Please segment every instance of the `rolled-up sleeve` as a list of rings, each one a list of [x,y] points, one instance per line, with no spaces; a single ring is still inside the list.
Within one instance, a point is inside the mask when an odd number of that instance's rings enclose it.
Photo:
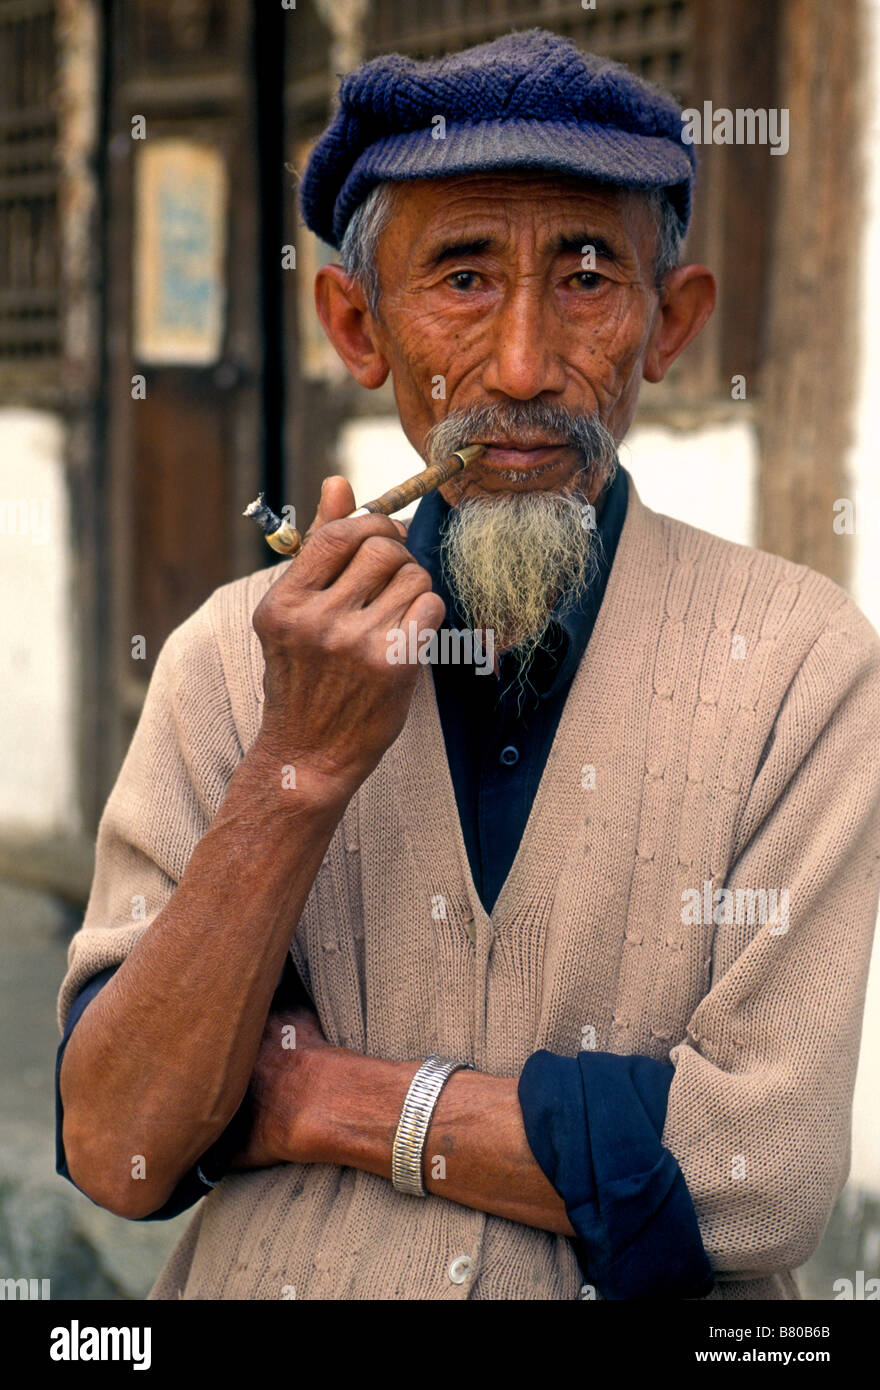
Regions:
[[[518,1094],[528,1141],[539,1166],[564,1201],[568,1218],[577,1235],[576,1250],[585,1278],[608,1300],[703,1297],[713,1286],[712,1270],[701,1240],[696,1214],[681,1169],[661,1141],[674,1067],[651,1058],[586,1051],[571,1059],[542,1050],[530,1056],[519,1079]]]

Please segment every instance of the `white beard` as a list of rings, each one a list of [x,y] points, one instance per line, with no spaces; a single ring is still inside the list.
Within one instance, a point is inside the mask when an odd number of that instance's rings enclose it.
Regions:
[[[585,523],[594,515],[583,495],[539,491],[530,493],[502,493],[490,499],[465,498],[451,511],[441,539],[440,552],[446,580],[458,599],[462,613],[471,629],[493,630],[496,652],[516,648],[522,678],[546,633],[552,609],[562,594],[565,608],[575,605],[594,579],[598,568],[596,531]]]

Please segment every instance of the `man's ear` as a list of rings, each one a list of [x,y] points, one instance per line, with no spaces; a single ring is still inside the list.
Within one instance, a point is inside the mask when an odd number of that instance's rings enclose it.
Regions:
[[[716,300],[716,281],[706,266],[694,264],[676,268],[666,275],[655,322],[646,354],[643,375],[647,381],[655,383],[662,381],[671,365],[684,349],[699,333],[712,313]]]
[[[390,368],[378,345],[364,295],[359,285],[339,265],[327,265],[318,271],[315,284],[315,300],[317,312],[327,335],[348,370],[361,385],[369,389],[376,389],[382,385],[388,376]]]

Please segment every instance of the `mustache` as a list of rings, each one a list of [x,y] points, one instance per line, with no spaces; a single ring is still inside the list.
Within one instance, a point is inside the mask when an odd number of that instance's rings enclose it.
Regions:
[[[429,465],[441,461],[465,444],[497,435],[506,439],[530,442],[538,435],[549,443],[573,447],[582,454],[585,470],[606,480],[612,476],[618,464],[616,440],[597,413],[579,413],[564,406],[535,400],[498,402],[452,410],[432,427],[425,438],[425,454]]]

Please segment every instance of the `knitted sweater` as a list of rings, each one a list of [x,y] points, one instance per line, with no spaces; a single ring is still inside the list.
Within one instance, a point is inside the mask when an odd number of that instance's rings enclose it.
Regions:
[[[383,1058],[420,1060],[432,1051],[470,1061],[482,1072],[514,1078],[538,1048],[574,1057],[584,1047],[669,1060],[675,1067],[662,1141],[681,1166],[718,1281],[712,1298],[798,1298],[791,1270],[812,1254],[849,1169],[852,1097],[880,875],[880,637],[841,588],[808,568],[729,542],[647,509],[630,478],[629,506],[598,621],[576,675],[515,861],[490,917],[475,892],[461,833],[429,668],[422,666],[404,730],[348,805],[297,924],[291,921],[292,953],[330,1042]],[[150,1295],[157,1298],[296,1298],[365,1299],[576,1299],[583,1279],[569,1239],[463,1207],[437,1195],[413,1200],[376,1175],[333,1165],[292,1164],[228,1176],[201,1204]],[[263,659],[250,614],[285,564],[224,585],[169,636],[158,658],[141,717],[99,827],[95,876],[82,929],[74,937],[59,1000],[60,1023],[85,980],[123,959],[171,896],[260,726]],[[449,1266],[462,1254],[471,1257],[465,1282],[452,1282]],[[146,919],[130,920],[135,894],[146,897]]]

